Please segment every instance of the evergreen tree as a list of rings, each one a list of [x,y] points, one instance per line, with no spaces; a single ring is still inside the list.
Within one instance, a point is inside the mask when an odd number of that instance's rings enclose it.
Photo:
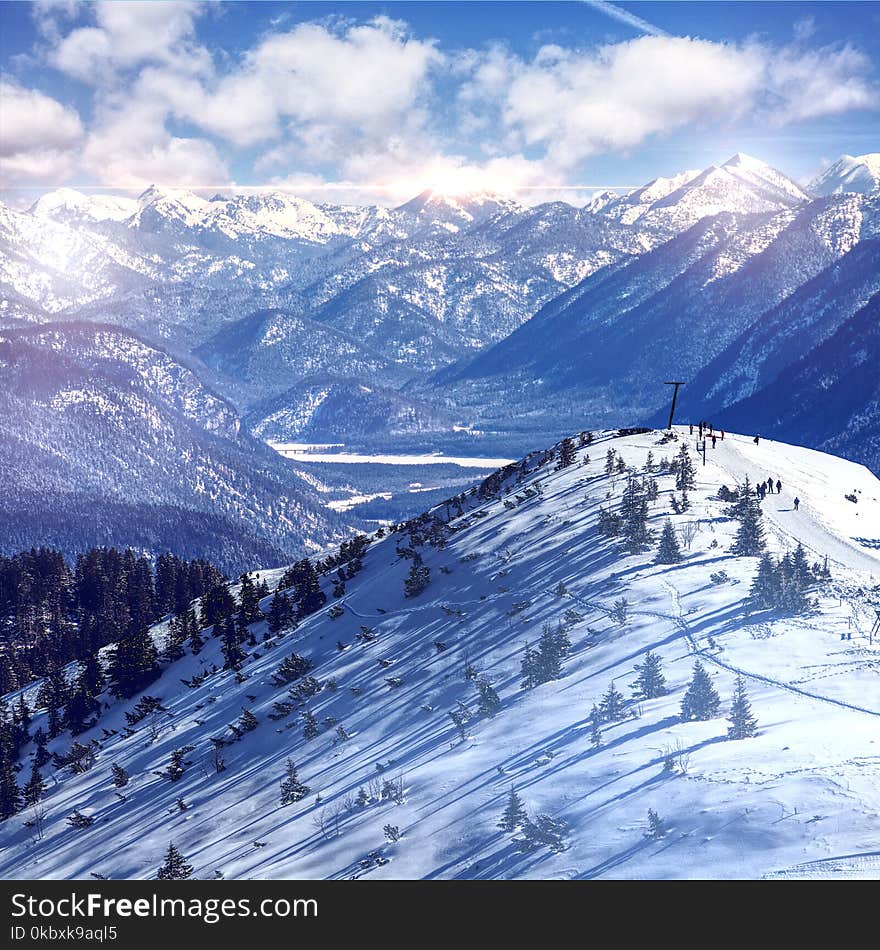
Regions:
[[[597,522],[597,527],[599,531],[604,537],[611,538],[618,537],[621,533],[623,529],[623,519],[619,513],[605,508],[600,507]]]
[[[521,688],[526,689],[531,689],[537,686],[541,681],[539,675],[539,655],[529,644],[525,648],[521,662],[520,676],[521,678]]]
[[[182,658],[185,654],[183,643],[189,635],[188,622],[188,616],[186,612],[182,616],[173,618],[168,622],[163,657],[166,661],[172,662]]]
[[[671,519],[666,519],[662,532],[655,560],[656,564],[674,564],[683,561],[683,556],[676,535]]]
[[[489,683],[485,679],[481,678],[476,681],[476,687],[478,691],[478,710],[479,714],[488,718],[493,718],[501,708],[501,700],[497,693]]]
[[[231,616],[221,622],[221,649],[224,659],[224,669],[238,670],[246,655],[241,647],[235,621]]]
[[[125,787],[129,782],[130,778],[126,769],[116,763],[111,763],[111,769],[114,786],[118,788]]]
[[[675,485],[676,489],[684,492],[695,489],[696,485],[695,472],[686,444],[682,444],[675,461]]]
[[[286,777],[281,784],[281,805],[284,805],[297,802],[309,794],[310,790],[306,785],[299,781],[295,765],[292,759],[288,758],[286,761]]]
[[[319,736],[319,730],[316,717],[307,709],[301,715],[304,721],[303,732],[303,739],[307,741]]]
[[[21,806],[21,792],[17,784],[15,768],[16,764],[12,756],[11,746],[9,740],[5,739],[0,734],[0,821],[7,819],[20,810]]]
[[[185,880],[190,878],[193,872],[193,866],[188,864],[183,856],[171,842],[165,856],[165,860],[157,875],[159,880]]]
[[[192,628],[192,633],[190,637],[190,645],[191,651],[194,656],[198,655],[205,646],[205,642],[201,635],[198,623]]]
[[[718,713],[720,705],[720,699],[708,674],[699,660],[694,663],[692,680],[689,684],[682,702],[681,711],[682,720],[697,720],[704,721],[714,718]]]
[[[556,468],[560,470],[572,465],[576,459],[576,453],[574,441],[567,437],[561,441],[559,451],[559,457]]]
[[[226,618],[232,615],[235,609],[235,601],[225,580],[221,578],[215,578],[203,595],[201,601],[201,611],[202,623],[206,626],[212,626],[216,635],[219,629],[219,624]]]
[[[621,522],[621,533],[624,545],[629,553],[636,554],[644,550],[650,543],[652,534],[648,527],[648,502],[645,494],[637,480],[631,476],[623,493],[620,510]]]
[[[665,837],[667,830],[664,822],[654,810],[649,807],[648,814],[648,830],[646,837],[657,839]]]
[[[740,523],[732,551],[739,556],[759,556],[763,551],[765,546],[764,533],[760,503],[746,478],[743,484],[739,487],[737,501],[731,510]]]
[[[641,698],[650,699],[665,695],[667,691],[660,656],[648,650],[642,663],[635,666],[638,675],[635,685],[636,695]]]
[[[601,699],[600,708],[603,719],[607,722],[617,722],[623,720],[625,717],[624,705],[625,701],[623,696],[612,681],[608,689]]]
[[[38,728],[33,737],[35,749],[33,756],[34,763],[37,767],[41,767],[50,760],[50,756],[46,747],[47,739],[46,733],[42,728]]]
[[[47,710],[47,727],[49,738],[54,738],[58,736],[64,727],[64,709],[69,697],[69,687],[64,675],[59,666],[53,665],[44,678],[37,693],[36,703]]]
[[[286,592],[278,589],[272,599],[267,617],[268,630],[274,634],[288,627],[292,626],[295,620],[295,614],[293,606]]]
[[[32,806],[38,804],[41,800],[46,787],[39,768],[35,764],[32,768],[29,780],[24,787],[24,801],[25,805]]]
[[[312,662],[306,658],[295,653],[291,653],[281,664],[273,675],[273,682],[277,685],[284,685],[292,683],[304,676],[312,669]]]
[[[772,558],[768,553],[763,553],[755,577],[750,590],[750,602],[756,609],[769,609],[778,605],[781,594],[781,587],[780,578],[775,569]]]
[[[404,592],[406,597],[415,597],[422,593],[429,586],[431,576],[429,567],[425,565],[418,559],[413,562],[408,575],[404,582]]]
[[[591,728],[590,740],[593,747],[596,748],[601,744],[602,738],[601,729],[602,719],[602,715],[598,705],[594,704],[591,710],[590,718]]]
[[[159,676],[157,664],[157,651],[147,628],[141,628],[118,642],[111,659],[109,672],[113,692],[119,697],[130,697]]]
[[[243,574],[240,579],[241,583],[239,598],[239,625],[248,626],[264,618],[260,606],[260,591],[249,574]]]
[[[742,676],[737,676],[729,720],[731,724],[728,730],[728,737],[735,740],[754,737],[757,730],[757,722],[752,713],[745,686],[745,682]]]
[[[608,476],[613,473],[615,469],[615,459],[616,453],[613,448],[608,448],[606,455],[605,472]]]
[[[537,666],[538,678],[541,683],[559,679],[562,675],[562,658],[559,651],[559,643],[556,635],[549,624],[545,624],[542,631],[538,646]]]
[[[497,827],[501,830],[508,833],[516,830],[522,826],[527,820],[527,815],[522,801],[516,792],[513,786],[511,786],[506,806]]]

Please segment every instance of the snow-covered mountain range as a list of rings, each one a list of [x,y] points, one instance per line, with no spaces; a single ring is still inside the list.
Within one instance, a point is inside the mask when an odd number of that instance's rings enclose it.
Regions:
[[[878,638],[870,633],[880,602],[880,482],[860,465],[805,449],[728,432],[700,465],[694,440],[682,426],[674,434],[605,432],[535,453],[391,533],[380,531],[341,583],[334,568],[318,581],[327,601],[314,602],[301,623],[272,628],[256,618],[242,633],[240,658],[208,629],[143,692],[122,700],[105,693],[98,724],[75,737],[64,731],[44,750],[41,801],[0,823],[0,875],[4,878],[154,878],[172,842],[199,878],[877,878],[877,816],[880,805]],[[746,479],[781,482],[758,506],[770,560],[733,550],[744,530],[721,495]],[[627,513],[635,490],[653,536],[627,550],[608,519],[611,512]],[[686,508],[678,490],[684,450],[697,465]],[[30,735],[47,726],[36,683],[24,690],[34,713]],[[779,574],[800,599],[765,603]],[[36,748],[29,739],[20,751],[25,783]],[[159,649],[167,645],[168,624],[151,631]],[[280,570],[260,574],[273,589],[283,577]],[[522,809],[508,808],[512,789]]]
[[[72,554],[94,544],[201,555],[211,549],[220,568],[233,572],[255,561],[275,564],[299,553],[311,552],[350,533],[353,525],[325,507],[296,467],[243,430],[235,407],[207,387],[189,367],[131,333],[107,324],[67,323],[0,331],[0,474],[4,487],[0,501],[0,554],[46,544]]]
[[[178,361],[235,408],[260,438],[381,443],[383,448],[421,438],[421,449],[461,444],[463,432],[480,432],[506,457],[583,424],[632,424],[659,420],[666,397],[665,379],[684,379],[680,410],[693,418],[712,416],[720,426],[735,403],[729,424],[833,450],[880,470],[874,438],[877,405],[871,391],[855,394],[839,438],[805,416],[795,427],[793,413],[747,415],[796,363],[801,384],[815,387],[819,368],[833,362],[835,379],[865,363],[853,321],[878,291],[878,153],[845,156],[804,188],[758,159],[738,154],[722,164],[658,179],[626,195],[603,193],[580,209],[559,201],[530,207],[498,194],[451,196],[429,190],[397,208],[322,205],[281,192],[230,193],[207,196],[153,186],[137,197],[60,190],[43,196],[26,212],[0,206],[0,328],[12,330],[50,323],[115,325]],[[7,421],[9,433],[27,421]],[[29,396],[15,404],[25,415]]]

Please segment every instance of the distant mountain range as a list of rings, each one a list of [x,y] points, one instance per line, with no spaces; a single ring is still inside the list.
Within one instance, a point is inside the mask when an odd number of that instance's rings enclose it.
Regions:
[[[841,158],[805,188],[757,159],[739,153],[723,164],[655,180],[628,194],[600,193],[581,209],[558,201],[529,208],[508,197],[484,193],[456,197],[428,191],[397,208],[320,205],[281,192],[202,196],[153,186],[137,198],[61,190],[42,196],[27,212],[0,206],[0,320],[5,358],[2,391],[8,470],[27,511],[49,493],[69,504],[78,492],[102,492],[117,505],[173,505],[221,519],[220,534],[256,559],[325,543],[340,527],[284,462],[231,425],[240,418],[258,439],[450,445],[479,445],[478,431],[508,454],[577,428],[664,420],[668,379],[683,379],[680,419],[703,417],[834,451],[879,469],[876,392],[866,377],[867,334],[880,283],[880,153]],[[231,421],[223,433],[191,418],[149,382],[152,364],[162,376],[171,361],[210,410]],[[867,380],[825,419],[817,389],[847,389],[847,378]],[[155,541],[157,523],[142,515],[110,520]],[[64,383],[57,391],[39,392],[32,375],[42,366]],[[6,511],[18,540],[28,544],[27,517]],[[168,442],[156,453],[150,425],[161,418]],[[240,481],[254,504],[225,497]],[[56,529],[74,536],[78,530],[65,514]],[[103,348],[99,359],[87,333],[93,325]],[[110,425],[114,435],[94,441],[97,432]],[[137,368],[125,362],[137,350]]]
[[[350,534],[353,525],[325,508],[294,466],[242,429],[237,413],[227,401],[206,387],[185,365],[128,332],[105,324],[48,325],[0,332],[0,474],[4,487],[0,504],[2,553],[46,544],[74,553],[93,543],[180,552],[187,557],[208,553],[221,568],[233,571],[250,562],[278,563],[315,550]]]

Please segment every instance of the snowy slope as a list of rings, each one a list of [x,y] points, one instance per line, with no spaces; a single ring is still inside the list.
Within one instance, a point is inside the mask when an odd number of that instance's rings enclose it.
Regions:
[[[880,153],[875,152],[856,157],[844,155],[822,173],[809,185],[808,189],[812,194],[823,195],[851,192],[868,194],[880,189]]]
[[[252,649],[241,679],[220,670],[192,689],[180,682],[221,662],[214,638],[199,655],[178,661],[147,691],[166,706],[154,742],[145,724],[124,736],[121,701],[104,717],[96,766],[86,773],[49,778],[41,840],[16,816],[0,827],[0,876],[11,877],[153,877],[172,839],[203,878],[379,877],[412,878],[878,877],[880,793],[880,643],[867,644],[880,578],[880,482],[861,466],[792,446],[728,434],[698,470],[688,512],[670,515],[671,476],[662,476],[650,523],[694,524],[695,534],[684,564],[657,566],[649,553],[629,557],[595,530],[599,507],[620,496],[626,479],[603,472],[608,447],[635,468],[677,452],[680,442],[660,444],[657,432],[617,438],[605,433],[561,473],[539,452],[508,470],[501,492],[467,496],[463,515],[453,517],[442,548],[399,533],[374,542],[340,602],[344,614],[333,620],[324,609],[287,634]],[[833,579],[818,591],[818,612],[791,619],[743,612],[757,560],[729,554],[733,528],[714,494],[745,475],[781,478],[784,490],[762,504],[770,547],[779,554],[802,542],[811,560],[828,557]],[[604,727],[598,748],[590,740],[589,711],[613,682],[629,698],[636,665],[650,648],[661,655],[670,694],[626,705],[631,717]],[[496,825],[513,784],[531,813],[548,813],[569,823],[566,850],[522,853]],[[321,727],[318,738],[304,740],[297,708],[275,720],[268,717],[285,692],[270,677],[292,650],[309,658],[324,688],[307,702]],[[539,638],[543,622],[567,623],[572,650],[560,679],[527,692],[518,688],[522,646]],[[723,700],[723,716],[706,722],[681,722],[678,709],[696,655],[705,663]],[[462,701],[475,711],[475,689],[463,673],[468,662],[497,689],[503,706],[495,719],[472,718],[461,741],[447,713]],[[743,673],[760,732],[752,740],[728,741],[725,715],[737,673]],[[214,773],[210,738],[224,735],[245,707],[260,719],[256,730],[224,747],[227,769]],[[410,563],[395,550],[416,544],[432,579],[420,597],[404,598],[401,584]],[[279,784],[289,755],[311,792],[296,804],[279,806]],[[177,783],[161,775],[173,749],[190,745],[190,765]],[[669,831],[660,841],[645,836],[648,808],[658,811]],[[113,761],[127,768],[133,780],[118,797],[109,778]],[[65,822],[75,807],[97,818],[90,828],[76,831]],[[631,606],[624,627],[610,619],[610,607],[623,596]],[[378,800],[385,779],[402,784],[402,801]],[[403,837],[392,845],[383,838],[384,825],[397,825]],[[364,625],[375,639],[358,641]],[[369,802],[354,802],[362,786]],[[677,437],[695,447],[682,427]]]

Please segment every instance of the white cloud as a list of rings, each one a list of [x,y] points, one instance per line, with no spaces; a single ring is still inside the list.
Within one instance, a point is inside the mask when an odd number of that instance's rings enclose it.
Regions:
[[[156,68],[141,78],[155,94],[165,95],[175,114],[234,144],[244,146],[279,137],[286,123],[291,123],[294,133],[311,142],[311,152],[321,138],[330,150],[354,139],[374,140],[393,133],[410,112],[418,108],[418,99],[429,94],[429,70],[443,61],[433,42],[411,38],[402,23],[381,17],[370,22],[336,30],[314,23],[301,24],[288,32],[267,36],[233,71],[211,84],[195,81],[181,83],[166,71]]]
[[[530,62],[495,48],[475,64],[459,99],[476,117],[500,107],[503,125],[527,147],[543,149],[549,169],[560,171],[570,170],[592,154],[632,149],[655,135],[666,134],[683,127],[729,124],[747,115],[762,116],[780,124],[876,105],[878,93],[869,80],[870,64],[865,56],[850,48],[805,51],[796,46],[777,49],[754,43],[740,45],[683,37],[646,36],[584,52],[556,46],[543,46]]]
[[[66,180],[74,169],[79,146],[83,136],[83,129],[78,113],[37,90],[28,89],[7,80],[0,81],[0,172],[6,184]]]
[[[769,104],[770,115],[776,123],[781,124],[876,107],[880,101],[876,85],[870,81],[872,66],[867,56],[850,46],[839,48],[826,47],[813,50],[787,48],[767,59],[767,81],[772,100]]]
[[[175,187],[191,187],[227,184],[231,179],[226,163],[212,143],[201,138],[173,136],[166,128],[164,107],[160,104],[137,99],[102,111],[83,148],[81,166],[85,174],[108,186],[130,189],[142,188],[154,183]]]
[[[210,62],[205,49],[188,41],[194,32],[196,18],[204,8],[202,4],[185,0],[164,0],[160,2],[145,0],[105,0],[94,7],[96,25],[76,28],[63,37],[59,37],[50,55],[50,62],[64,73],[89,84],[106,84],[113,81],[118,71],[134,68],[143,63],[164,62],[183,72],[202,70]]]
[[[527,60],[497,43],[480,50],[441,51],[434,40],[414,36],[406,24],[384,17],[358,23],[348,19],[301,23],[288,30],[280,21],[236,58],[208,52],[196,32],[207,5],[193,2],[106,2],[71,9],[66,0],[45,0],[37,7],[50,65],[94,87],[90,128],[74,144],[52,144],[64,122],[33,138],[32,161],[35,176],[69,164],[79,149],[81,173],[107,184],[217,184],[230,181],[229,165],[242,150],[258,148],[253,172],[322,189],[331,175],[346,189],[391,191],[444,180],[528,188],[569,182],[592,154],[630,151],[654,137],[673,135],[677,130],[731,125],[742,119],[776,125],[877,105],[869,58],[851,47],[807,49],[808,30],[801,28],[790,46],[775,47],[759,42],[730,43],[654,34],[586,50],[547,44]],[[17,177],[26,172],[26,158],[13,169]],[[615,17],[621,10],[608,4],[598,4]]]

